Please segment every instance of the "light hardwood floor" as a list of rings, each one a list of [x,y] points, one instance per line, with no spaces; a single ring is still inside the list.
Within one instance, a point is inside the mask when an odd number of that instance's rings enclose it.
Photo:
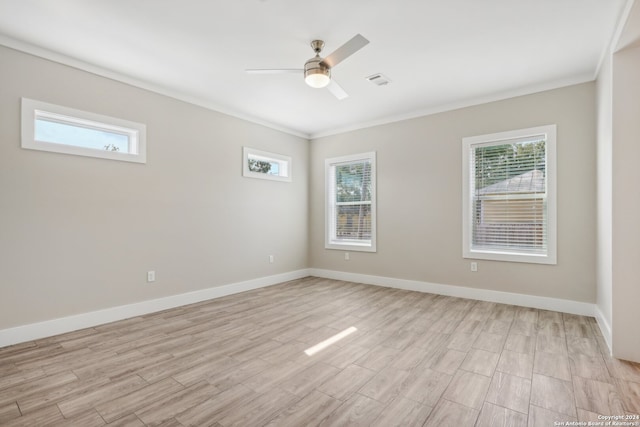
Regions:
[[[0,425],[7,426],[143,426],[311,426],[370,425],[381,426],[554,426],[554,421],[595,420],[600,415],[640,414],[640,366],[610,358],[594,319],[548,311],[315,278],[309,278],[0,349]],[[310,357],[303,351],[352,326],[357,331]]]

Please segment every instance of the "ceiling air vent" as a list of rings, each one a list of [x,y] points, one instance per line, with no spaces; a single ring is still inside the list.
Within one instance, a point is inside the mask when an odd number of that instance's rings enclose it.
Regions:
[[[379,73],[366,77],[367,78],[365,79],[372,83],[379,86],[383,86],[388,84],[392,81],[389,78],[384,75],[380,73]]]

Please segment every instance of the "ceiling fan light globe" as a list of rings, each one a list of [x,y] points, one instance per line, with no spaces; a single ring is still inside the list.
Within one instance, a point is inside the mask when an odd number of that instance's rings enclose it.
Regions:
[[[310,87],[317,88],[322,88],[327,86],[330,82],[330,78],[328,74],[324,73],[320,70],[312,70],[315,72],[310,72],[306,73],[305,77],[305,81]]]

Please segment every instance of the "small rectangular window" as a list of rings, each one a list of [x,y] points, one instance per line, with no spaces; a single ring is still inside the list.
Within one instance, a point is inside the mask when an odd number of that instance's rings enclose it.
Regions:
[[[247,177],[272,180],[291,182],[291,157],[253,149],[248,147],[243,147],[243,176]]]
[[[22,148],[77,155],[142,163],[146,163],[146,126],[138,123],[61,106],[23,98],[22,103]]]
[[[356,155],[326,159],[325,163],[326,185],[326,232],[325,247],[329,249],[337,249],[376,252],[376,157],[375,152]]]
[[[555,125],[462,139],[463,141],[463,219],[463,257],[470,258],[552,264],[556,264],[555,159]]]

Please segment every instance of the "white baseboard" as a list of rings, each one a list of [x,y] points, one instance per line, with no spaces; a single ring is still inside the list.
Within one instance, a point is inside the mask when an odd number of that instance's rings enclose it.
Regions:
[[[595,316],[595,304],[561,299],[521,294],[474,288],[417,281],[336,271],[311,268],[308,273],[312,276],[382,286],[401,289],[450,296],[535,308],[588,316]]]
[[[69,332],[168,309],[268,286],[309,276],[309,269],[294,271],[235,283],[161,298],[139,302],[61,318],[0,330],[0,347],[2,347]]]
[[[545,297],[433,283],[418,281],[311,268],[294,271],[211,288],[91,312],[0,330],[0,347],[11,345],[56,335],[155,312],[273,285],[310,276],[382,286],[393,288],[501,303],[596,317],[609,348],[611,348],[611,332],[610,327],[595,304]]]
[[[612,355],[612,332],[610,324],[605,317],[601,310],[599,306],[595,305],[595,318],[607,345],[609,349],[609,354]]]

